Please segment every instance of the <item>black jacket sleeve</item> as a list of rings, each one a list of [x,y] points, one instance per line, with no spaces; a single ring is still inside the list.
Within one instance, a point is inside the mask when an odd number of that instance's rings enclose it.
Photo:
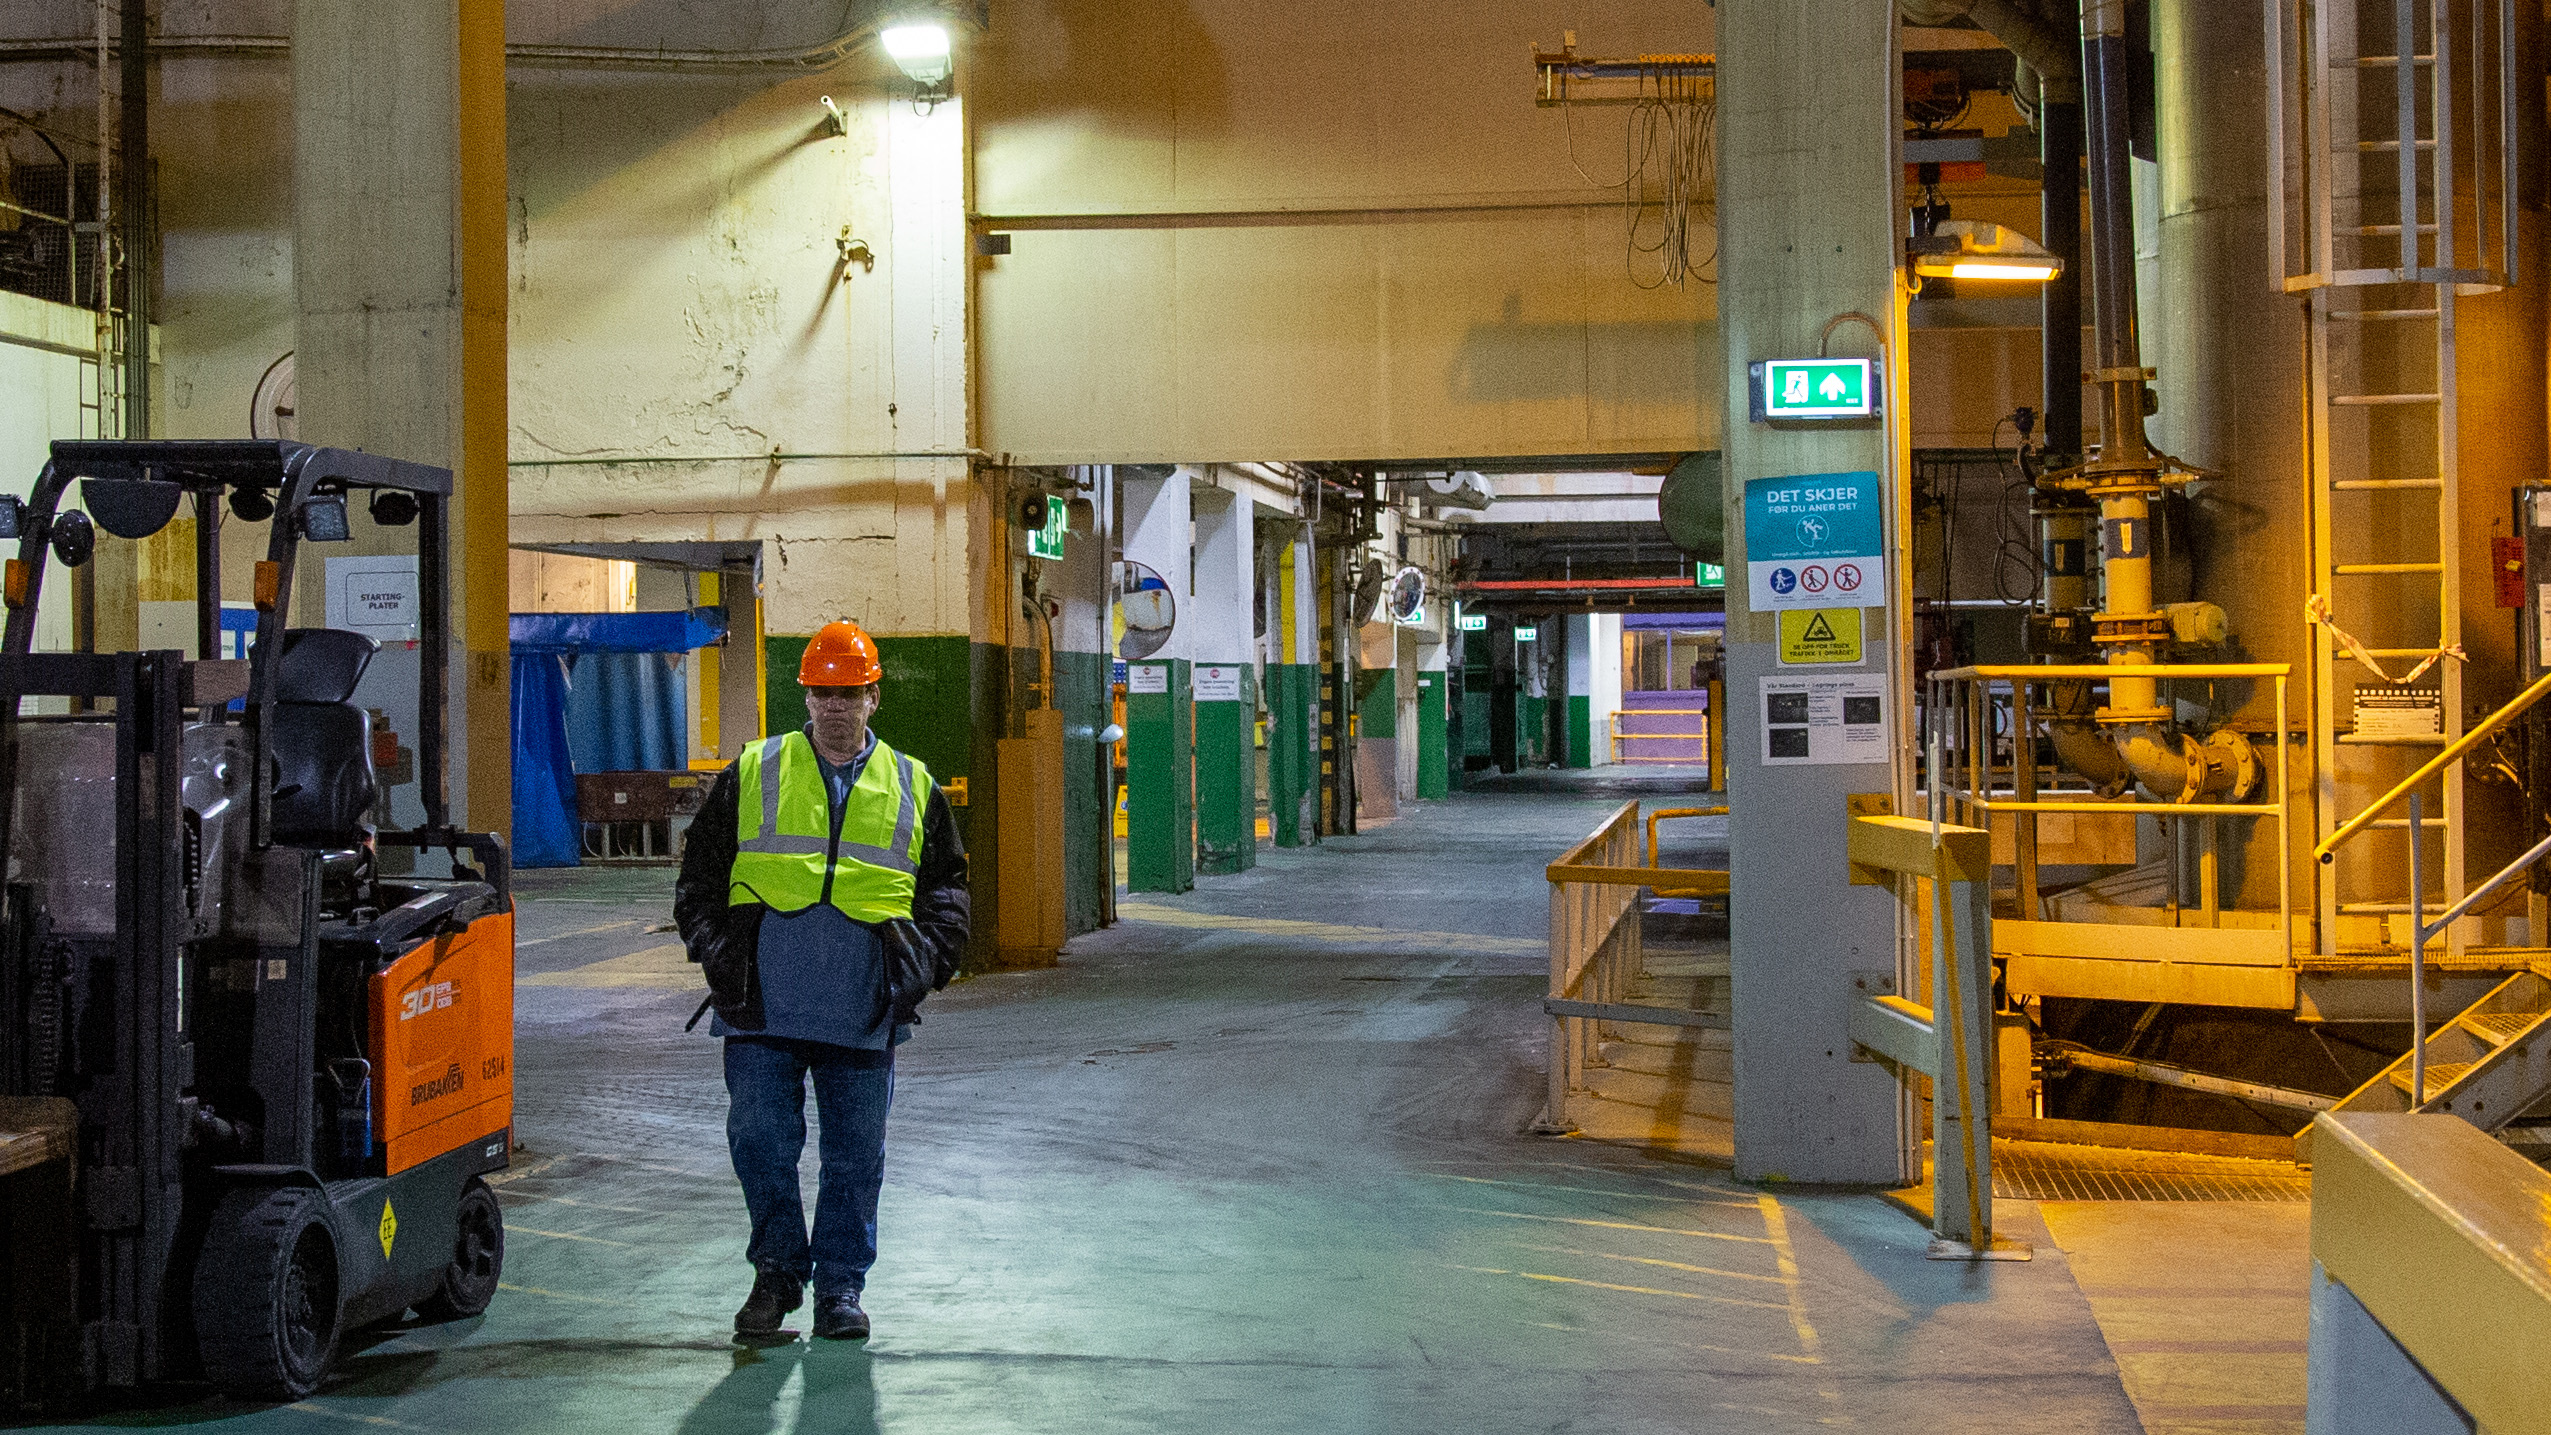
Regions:
[[[924,844],[917,875],[914,908],[914,922],[930,940],[934,962],[932,990],[944,989],[955,975],[970,933],[970,889],[968,883],[968,860],[946,792],[934,785],[926,812]]]
[[[682,864],[675,889],[674,920],[690,959],[701,966],[713,1004],[730,1026],[743,1030],[759,1029],[762,1023],[754,954],[763,907],[758,904],[729,905],[729,883],[737,845],[736,817],[738,777],[732,764],[718,774],[686,834]]]

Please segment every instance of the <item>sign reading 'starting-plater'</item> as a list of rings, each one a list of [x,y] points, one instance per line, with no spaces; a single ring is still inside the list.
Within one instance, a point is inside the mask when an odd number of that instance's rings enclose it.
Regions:
[[[1874,471],[1789,476],[1748,481],[1745,494],[1745,543],[1748,573],[1748,603],[1751,610],[1883,606],[1886,600],[1881,487]]]

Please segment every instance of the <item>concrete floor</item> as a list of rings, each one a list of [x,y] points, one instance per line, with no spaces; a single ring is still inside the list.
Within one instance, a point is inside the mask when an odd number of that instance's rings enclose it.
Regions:
[[[2034,1262],[1966,1267],[1922,1260],[1925,1232],[1876,1195],[1755,1191],[1705,1161],[1628,1145],[1525,1135],[1541,1100],[1546,860],[1592,827],[1619,793],[1536,785],[1412,806],[1383,830],[1305,850],[1262,849],[1258,868],[1176,898],[1127,897],[1121,926],[1074,943],[1059,969],[972,979],[935,998],[901,1063],[868,1344],[736,1349],[726,1331],[747,1283],[741,1203],[725,1163],[716,1043],[681,1031],[699,990],[665,926],[671,874],[658,869],[525,874],[519,997],[520,1154],[504,1192],[510,1236],[504,1293],[481,1319],[368,1334],[318,1397],[280,1410],[215,1400],[89,1422],[276,1430],[543,1431],[1308,1431],[1769,1432],[1854,1427],[1892,1432],[2137,1431],[2135,1399],[2240,1423],[2152,1422],[2171,1431],[2290,1429],[2282,1387],[2189,1393],[2169,1384],[2171,1299],[2186,1209],[2071,1207],[2003,1202],[2000,1223],[2039,1248]],[[2299,1282],[2264,1245],[2240,1290],[2285,1292]]]

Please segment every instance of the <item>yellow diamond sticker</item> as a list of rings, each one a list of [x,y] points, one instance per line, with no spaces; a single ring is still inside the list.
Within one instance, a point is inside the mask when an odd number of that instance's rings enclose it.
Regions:
[[[391,1203],[385,1200],[378,1229],[378,1235],[385,1259],[390,1255],[398,1223]]]
[[[1856,607],[1821,609],[1786,609],[1779,611],[1779,664],[1787,665],[1859,664],[1864,657],[1862,610]]]

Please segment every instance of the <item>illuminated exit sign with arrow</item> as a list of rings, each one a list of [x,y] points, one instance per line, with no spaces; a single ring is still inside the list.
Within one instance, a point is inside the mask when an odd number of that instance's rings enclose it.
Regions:
[[[1878,375],[1876,361],[1867,359],[1766,360],[1750,365],[1752,416],[1756,421],[1864,419],[1877,414]]]

